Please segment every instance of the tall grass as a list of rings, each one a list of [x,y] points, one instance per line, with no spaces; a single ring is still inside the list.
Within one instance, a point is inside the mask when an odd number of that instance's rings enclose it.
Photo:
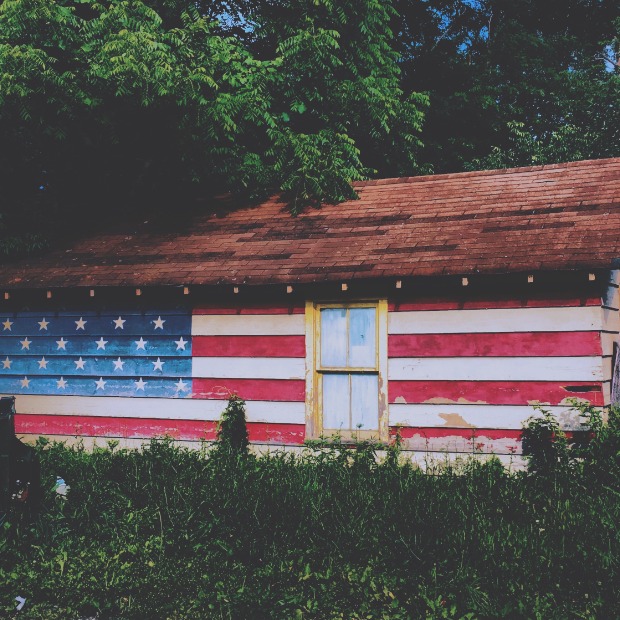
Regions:
[[[620,468],[615,433],[604,429],[590,453],[564,460],[556,458],[544,472],[507,474],[497,461],[445,469],[433,476],[392,458],[378,464],[372,446],[321,448],[302,460],[288,452],[261,458],[228,450],[199,451],[177,448],[168,440],[151,441],[142,451],[111,449],[92,451],[55,444],[39,445],[46,493],[42,512],[32,524],[15,518],[0,533],[0,617],[13,617],[16,595],[28,599],[18,618],[68,619],[97,614],[99,618],[249,618],[620,618]],[[72,488],[66,501],[52,492],[56,474],[62,476]]]

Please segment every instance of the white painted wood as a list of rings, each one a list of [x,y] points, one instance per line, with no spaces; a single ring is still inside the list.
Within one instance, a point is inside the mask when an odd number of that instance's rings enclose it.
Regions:
[[[535,332],[582,331],[597,331],[601,329],[602,321],[601,307],[596,306],[578,307],[496,309],[417,311],[389,312],[388,320],[388,334],[463,333]]]
[[[609,284],[604,293],[603,298],[603,305],[607,307],[616,309],[620,308],[620,290],[617,284]]]
[[[218,335],[305,335],[305,319],[303,314],[277,315],[193,315],[192,320],[192,336],[207,335],[205,336]]]
[[[514,438],[490,438],[484,436],[484,431],[479,431],[481,435],[476,435],[476,429],[472,429],[472,434],[468,437],[463,437],[458,435],[437,437],[425,437],[423,433],[417,434],[404,440],[402,449],[414,451],[460,453],[476,455],[483,454],[521,454],[521,442]]]
[[[524,357],[502,358],[476,357],[462,357],[458,358],[392,358],[388,360],[388,380],[453,380],[476,381],[586,381],[604,380],[603,363],[600,357]]]
[[[613,355],[614,347],[614,343],[619,341],[619,335],[616,333],[610,333],[602,332],[601,337],[602,351],[604,356],[609,356]]]
[[[192,377],[213,378],[266,379],[305,379],[305,358],[286,358],[212,357],[193,357],[192,362]]]
[[[603,324],[602,329],[606,331],[615,332],[620,332],[620,312],[613,309],[603,308],[602,311],[603,320]]]
[[[523,422],[531,416],[540,415],[532,406],[457,405],[423,404],[416,405],[392,404],[388,407],[390,411],[390,425],[396,425],[416,427],[440,427],[504,429],[512,430],[521,429]],[[569,407],[553,406],[543,406],[545,410],[551,411],[559,420],[563,428],[569,429],[576,428],[580,426],[578,413]]]
[[[227,404],[227,400],[207,400],[186,398],[178,399],[116,397],[48,396],[28,395],[19,395],[16,401],[16,409],[19,414],[48,414],[76,416],[92,416],[186,420],[202,420],[209,421],[218,420]],[[246,405],[247,418],[248,422],[258,422],[304,424],[305,406],[303,402],[282,402],[248,401]]]

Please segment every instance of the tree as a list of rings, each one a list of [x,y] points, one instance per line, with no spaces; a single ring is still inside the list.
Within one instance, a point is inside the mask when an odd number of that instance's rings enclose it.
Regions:
[[[394,25],[398,43],[397,50],[402,54],[403,88],[428,91],[431,103],[422,136],[425,148],[420,157],[437,171],[456,171],[474,166],[494,150],[509,151],[515,147],[515,126],[543,145],[555,144],[554,148],[543,147],[561,157],[570,144],[558,138],[590,133],[585,142],[590,143],[601,126],[606,137],[597,140],[608,145],[605,151],[595,146],[583,149],[583,140],[573,154],[620,154],[618,147],[609,148],[609,126],[605,127],[600,111],[611,105],[618,107],[617,90],[612,73],[605,71],[605,63],[600,57],[617,36],[613,20],[618,17],[618,3],[611,0],[551,0],[542,4],[533,0],[429,0],[423,3],[416,0],[399,0],[394,4],[400,16]]]
[[[421,95],[403,96],[389,27],[390,3],[368,0],[362,2],[294,1],[281,28],[263,12],[244,30],[244,15],[232,23],[192,2],[117,0],[104,4],[91,0],[5,0],[0,5],[0,176],[4,194],[3,216],[10,230],[49,231],[52,219],[63,232],[92,218],[117,217],[146,204],[150,210],[191,201],[191,197],[223,191],[241,191],[257,197],[273,191],[285,191],[294,210],[314,201],[338,201],[351,196],[350,181],[368,176],[381,160],[379,153],[387,152],[401,171],[416,171],[415,153],[425,100]],[[218,2],[214,11],[225,11],[232,3]],[[5,252],[17,252],[19,248],[5,243]]]

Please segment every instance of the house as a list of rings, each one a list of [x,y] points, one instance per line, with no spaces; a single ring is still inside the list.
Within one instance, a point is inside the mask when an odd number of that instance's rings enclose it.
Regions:
[[[215,438],[215,425],[232,391],[247,400],[250,439],[257,444],[294,445],[319,436],[372,437],[385,441],[399,428],[408,448],[415,451],[490,452],[507,455],[518,452],[521,425],[541,402],[570,429],[577,421],[568,399],[579,398],[603,407],[616,399],[612,377],[619,334],[620,158],[524,168],[357,182],[358,200],[311,209],[293,218],[277,196],[259,205],[236,204],[231,197],[219,197],[194,212],[173,207],[165,222],[122,223],[44,255],[0,265],[0,394],[17,395],[16,431],[24,436],[119,438],[129,443],[165,433],[184,441]]]

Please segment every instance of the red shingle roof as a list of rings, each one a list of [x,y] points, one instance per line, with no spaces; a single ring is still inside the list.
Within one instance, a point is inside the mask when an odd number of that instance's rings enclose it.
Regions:
[[[219,212],[193,216],[191,221],[171,222],[165,233],[150,230],[148,224],[133,234],[100,234],[42,256],[0,266],[0,284],[4,289],[40,287],[174,285],[238,283],[255,284],[309,282],[361,278],[451,275],[609,267],[620,255],[620,158],[535,167],[370,181],[355,185],[361,199],[310,210],[294,218],[276,197],[260,205],[231,208],[230,202],[218,202]]]

